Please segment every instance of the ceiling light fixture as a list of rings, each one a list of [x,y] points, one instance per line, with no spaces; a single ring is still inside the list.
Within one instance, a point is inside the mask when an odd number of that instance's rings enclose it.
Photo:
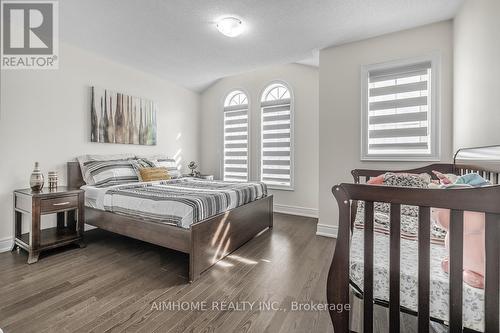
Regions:
[[[243,23],[240,19],[233,17],[225,17],[218,20],[216,25],[219,32],[226,36],[231,37],[236,37],[240,35],[243,31],[244,25],[243,27]]]

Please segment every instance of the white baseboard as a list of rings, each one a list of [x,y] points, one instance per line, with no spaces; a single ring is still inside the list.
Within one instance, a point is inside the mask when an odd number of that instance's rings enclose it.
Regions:
[[[303,216],[307,217],[318,218],[318,211],[317,209],[309,208],[294,206],[284,205],[278,204],[274,204],[274,212],[287,214],[294,215]]]
[[[13,239],[12,237],[8,237],[6,238],[0,239],[0,253],[2,252],[6,252],[11,250],[13,245]]]
[[[338,226],[333,226],[321,224],[318,224],[317,227],[316,235],[334,238],[338,237],[337,236],[338,230]]]

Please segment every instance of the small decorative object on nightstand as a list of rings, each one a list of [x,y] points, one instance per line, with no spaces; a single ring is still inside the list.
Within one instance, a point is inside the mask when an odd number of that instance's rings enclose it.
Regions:
[[[190,176],[195,177],[196,177],[196,171],[195,171],[198,167],[198,166],[195,161],[191,161],[188,165],[188,167],[191,171]]]
[[[15,245],[29,252],[28,265],[38,261],[38,257],[41,251],[54,248],[72,243],[78,243],[81,248],[85,246],[83,241],[84,223],[84,191],[79,189],[69,189],[65,187],[59,187],[51,190],[35,192],[30,189],[14,190],[14,217]],[[41,229],[41,215],[57,214],[57,226],[52,228]],[[29,232],[22,234],[22,215],[31,217]]]
[[[30,177],[30,186],[32,191],[37,192],[42,190],[44,186],[44,177],[39,167],[39,163],[35,162],[34,170],[33,171]]]
[[[56,171],[49,171],[48,174],[48,186],[50,190],[52,190],[57,189],[58,185],[58,176]]]

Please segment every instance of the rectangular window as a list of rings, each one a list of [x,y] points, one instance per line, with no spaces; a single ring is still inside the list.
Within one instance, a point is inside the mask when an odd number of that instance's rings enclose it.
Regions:
[[[244,182],[248,181],[248,104],[244,104],[227,106],[224,107],[224,151],[223,174],[223,180],[228,181]]]
[[[366,66],[362,70],[362,80],[363,84],[362,97],[362,150],[361,159],[366,160],[439,160],[439,134],[437,102],[437,62],[434,58],[418,59]]]

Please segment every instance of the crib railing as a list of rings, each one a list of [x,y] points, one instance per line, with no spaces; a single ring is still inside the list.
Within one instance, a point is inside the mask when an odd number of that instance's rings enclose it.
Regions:
[[[432,172],[433,170],[438,171],[444,173],[455,173],[455,168],[454,164],[433,164],[424,167],[406,170],[401,170],[397,171],[391,170],[381,170],[359,169],[355,169],[351,171],[353,178],[355,183],[366,183],[370,178],[378,176],[386,172],[391,172],[398,173],[402,172],[407,173],[415,173],[413,174],[427,173],[433,176]]]
[[[432,171],[438,171],[445,174],[450,173],[456,173],[455,165],[453,164],[436,163],[422,167],[406,170],[400,170],[396,171],[392,170],[382,170],[360,169],[355,169],[351,171],[351,174],[355,184],[363,184],[367,182],[372,178],[380,175],[387,172],[400,173],[411,173],[415,174],[426,173],[430,175],[433,179],[437,179],[437,178]],[[353,225],[355,218],[355,214],[357,210],[357,201],[354,201],[351,206],[351,222]]]
[[[374,202],[390,203],[390,225],[389,324],[390,332],[399,332],[400,326],[400,212],[402,204],[419,207],[418,255],[418,332],[429,332],[430,308],[430,207],[451,209],[449,239],[450,243],[449,272],[450,283],[449,300],[449,332],[462,332],[463,256],[463,211],[486,212],[485,239],[485,332],[499,332],[499,314],[500,202],[500,186],[465,189],[421,189],[344,183],[333,187],[332,191],[339,205],[339,227],[334,255],[328,276],[327,297],[330,304],[349,304],[349,273],[352,203],[360,200],[365,201],[364,250],[363,327],[365,332],[373,332],[373,308],[374,302],[373,285],[374,211]],[[349,332],[349,312],[331,310],[330,315],[336,332]]]
[[[484,169],[479,170],[475,167],[470,165],[456,165],[454,174],[455,173],[458,175],[463,175],[469,173],[477,173],[495,185],[500,184],[500,176],[499,178],[500,172],[494,170]]]
[[[366,183],[370,178],[378,176],[383,173],[388,172],[392,172],[399,173],[397,172],[413,173],[417,174],[422,173],[427,173],[433,176],[432,172],[433,170],[445,173],[454,173],[458,175],[463,175],[469,173],[477,173],[494,184],[500,184],[500,173],[498,170],[490,169],[485,169],[483,168],[479,170],[476,166],[471,165],[451,164],[433,164],[424,167],[407,170],[398,171],[390,170],[381,170],[359,169],[355,169],[351,171],[355,183]]]

